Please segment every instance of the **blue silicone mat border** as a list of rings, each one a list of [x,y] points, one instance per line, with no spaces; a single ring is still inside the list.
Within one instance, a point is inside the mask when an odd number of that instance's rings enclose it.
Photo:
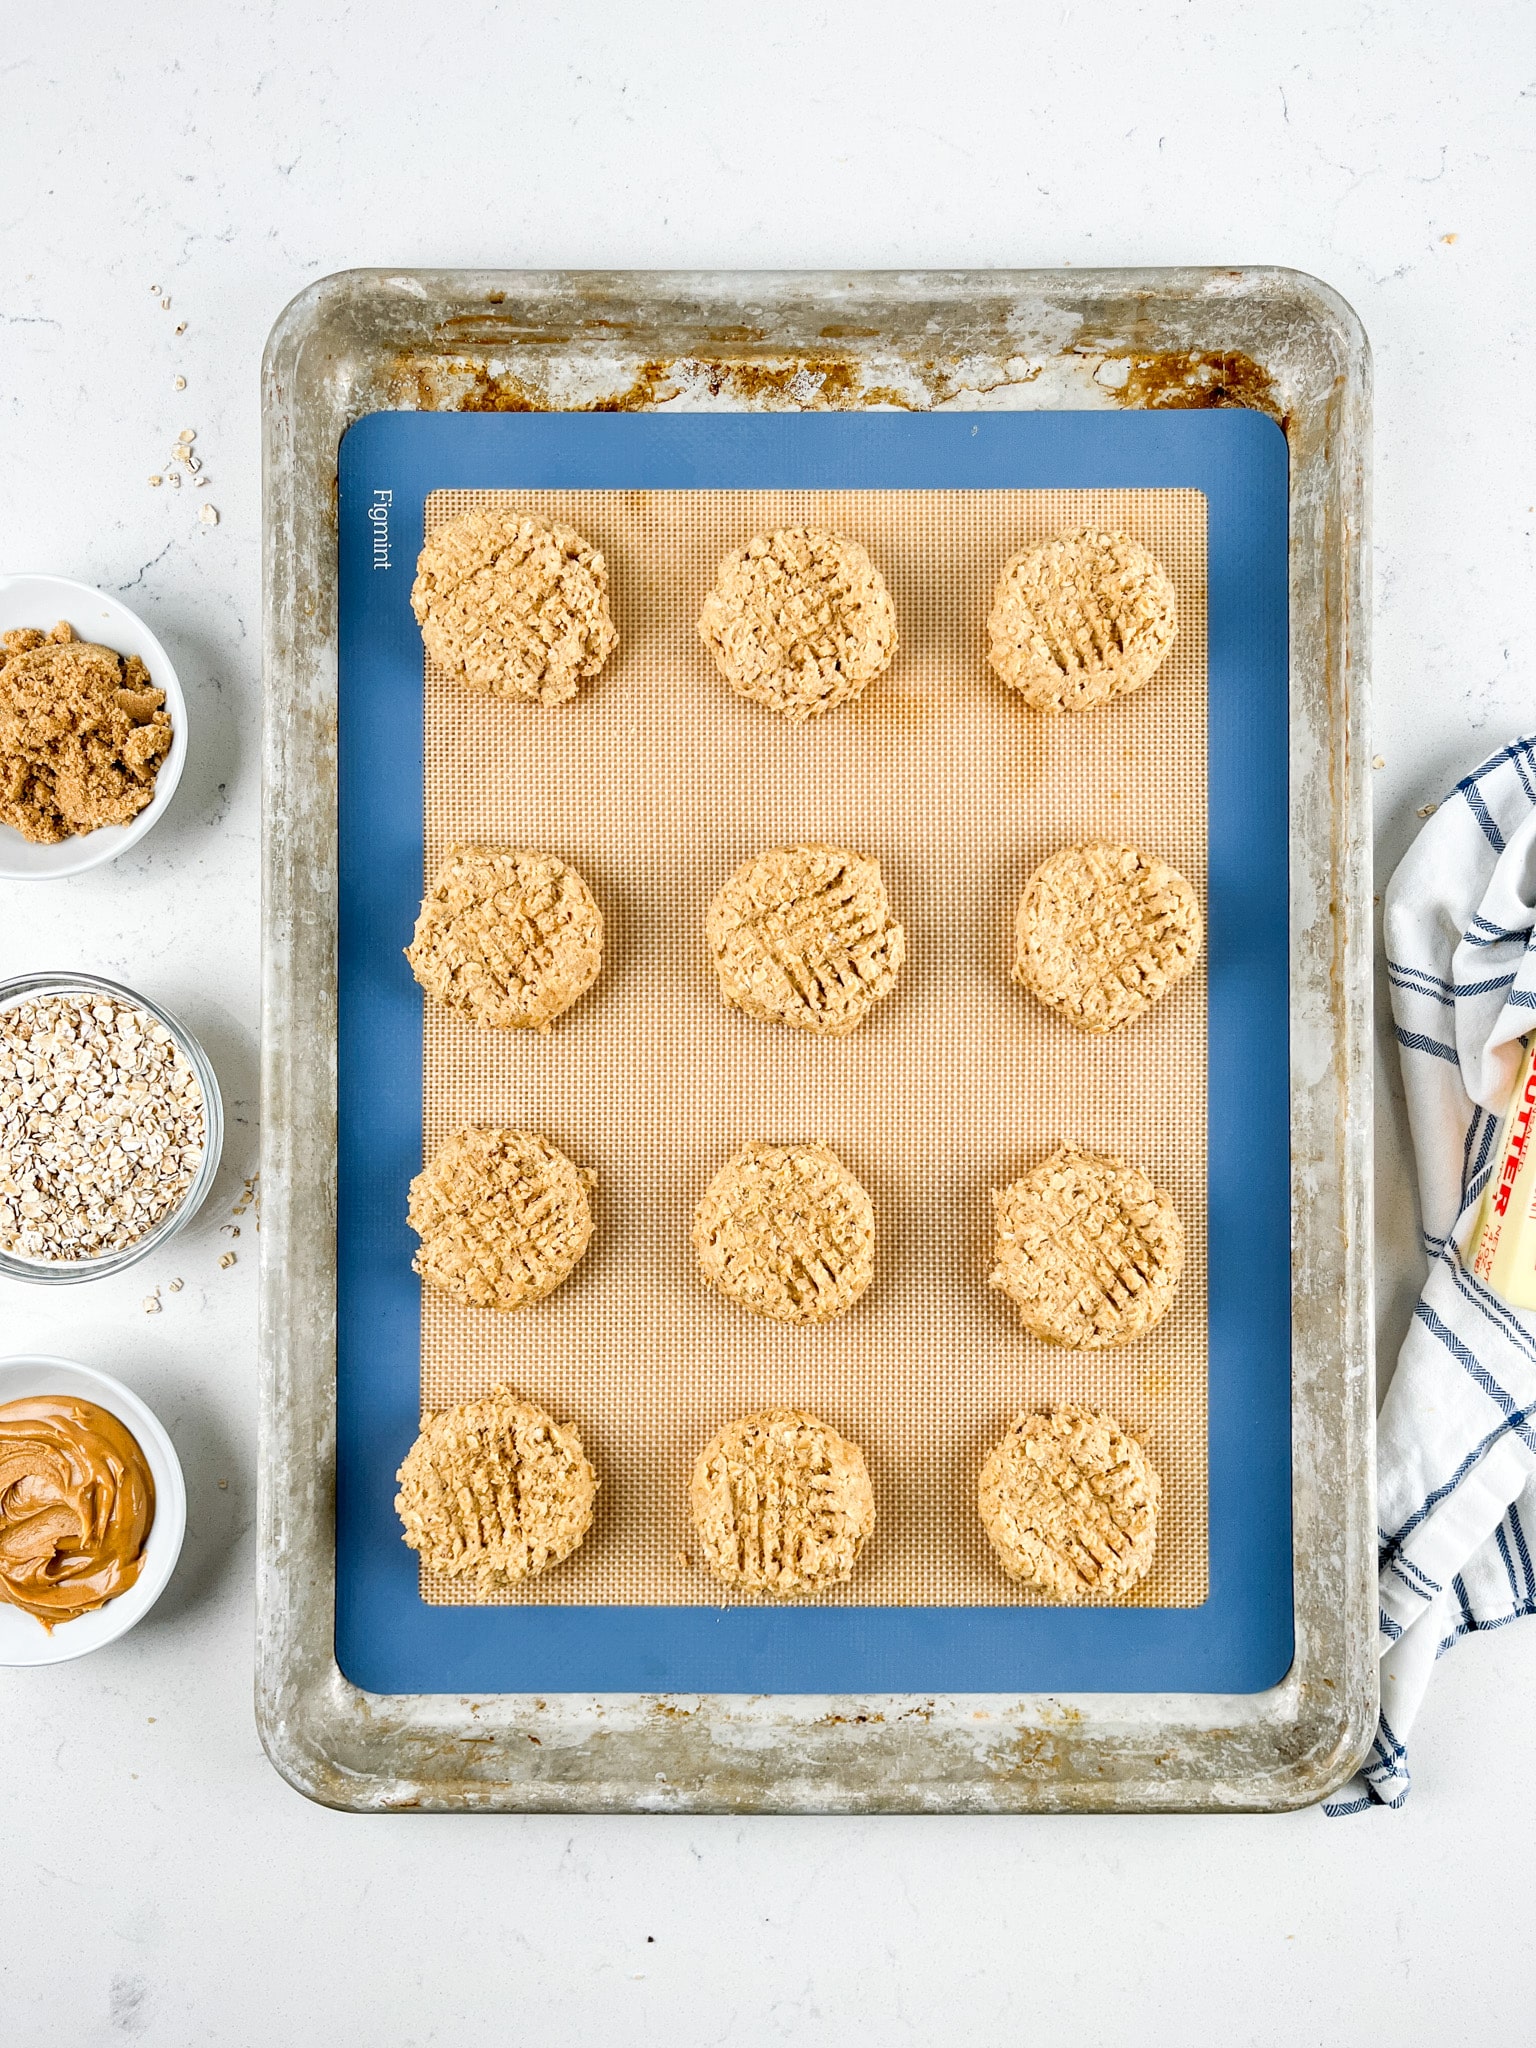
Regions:
[[[1279,426],[1252,411],[746,415],[371,414],[348,430],[339,454],[339,808],[337,1660],[347,1679],[372,1692],[773,1692],[1260,1691],[1279,1681],[1292,1661],[1288,896],[1288,452]],[[1022,488],[1174,486],[1201,489],[1208,501],[1209,767],[1209,1599],[1198,1609],[427,1606],[393,1511],[394,1473],[418,1426],[419,1297],[405,1215],[407,1182],[421,1163],[422,999],[401,953],[419,904],[423,856],[423,658],[408,600],[428,492],[445,488]]]

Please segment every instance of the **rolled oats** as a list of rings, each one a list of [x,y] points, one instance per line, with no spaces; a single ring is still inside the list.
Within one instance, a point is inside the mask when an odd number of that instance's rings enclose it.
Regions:
[[[35,996],[0,1011],[0,1250],[53,1264],[85,1261],[125,1249],[154,1229],[183,1201],[196,1175],[206,1144],[206,1105],[194,1070],[171,1032],[153,1014],[109,995],[85,993]]]

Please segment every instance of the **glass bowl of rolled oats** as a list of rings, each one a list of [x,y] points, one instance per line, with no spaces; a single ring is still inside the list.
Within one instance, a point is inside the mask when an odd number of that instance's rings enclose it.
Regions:
[[[136,1263],[190,1222],[212,1186],[222,1146],[222,1105],[214,1069],[191,1032],[157,1004],[121,985],[98,977],[60,972],[35,974],[0,983],[0,1275],[57,1285],[101,1277]]]

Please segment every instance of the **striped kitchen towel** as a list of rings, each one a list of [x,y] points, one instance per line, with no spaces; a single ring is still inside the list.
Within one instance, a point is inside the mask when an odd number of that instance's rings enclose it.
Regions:
[[[1325,1806],[1332,1815],[1404,1803],[1410,1783],[1405,1743],[1437,1658],[1465,1635],[1536,1611],[1536,1317],[1511,1309],[1472,1274],[1473,1239],[1498,1129],[1522,1056],[1521,1036],[1536,1027],[1536,738],[1505,746],[1464,779],[1428,820],[1391,880],[1384,909],[1387,966],[1417,1172],[1428,1273],[1380,1417],[1378,1442],[1379,1598],[1382,1710],[1375,1742],[1363,1770]]]

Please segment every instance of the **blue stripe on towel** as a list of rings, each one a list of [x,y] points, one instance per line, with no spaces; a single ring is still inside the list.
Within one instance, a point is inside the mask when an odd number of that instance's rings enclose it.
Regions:
[[[1415,1315],[1445,1347],[1492,1402],[1503,1411],[1506,1420],[1500,1429],[1493,1432],[1469,1456],[1474,1461],[1482,1456],[1498,1435],[1507,1430],[1514,1430],[1531,1450],[1536,1451],[1536,1437],[1526,1425],[1530,1414],[1536,1409],[1521,1409],[1482,1363],[1421,1299],[1415,1310]]]
[[[1515,1312],[1462,1262],[1460,1247],[1451,1241],[1444,1256],[1454,1284],[1467,1299],[1472,1302],[1505,1339],[1536,1361],[1536,1337]]]
[[[1488,809],[1474,780],[1462,785],[1462,791],[1473,814],[1495,852],[1502,854],[1505,849],[1505,842],[1497,824]]]
[[[1459,1056],[1454,1048],[1420,1034],[1408,1032],[1398,1027],[1395,1033],[1398,1042],[1407,1049],[1429,1053],[1459,1066]]]
[[[1531,1555],[1516,1502],[1511,1503],[1508,1512],[1509,1523],[1526,1581],[1526,1598],[1536,1602],[1536,1575],[1533,1571]]]
[[[1496,925],[1475,913],[1464,936],[1464,942],[1482,947],[1486,947],[1503,942],[1518,942],[1525,945],[1529,932],[1522,930],[1507,930]],[[1480,931],[1473,931],[1472,926],[1482,927]]]

